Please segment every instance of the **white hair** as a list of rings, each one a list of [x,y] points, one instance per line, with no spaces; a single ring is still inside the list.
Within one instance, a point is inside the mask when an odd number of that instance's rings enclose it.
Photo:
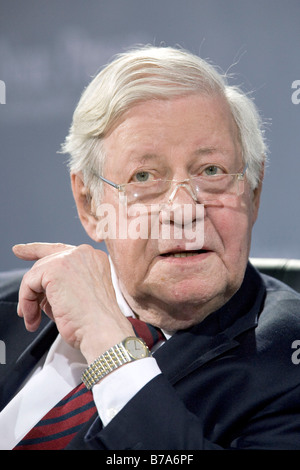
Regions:
[[[195,94],[218,94],[224,97],[227,101],[238,129],[242,150],[243,161],[248,165],[247,178],[253,190],[257,186],[261,177],[261,172],[266,153],[262,121],[254,103],[248,96],[237,87],[229,86],[225,76],[219,73],[211,64],[195,55],[183,50],[169,47],[160,47],[146,46],[120,54],[98,74],[94,78],[84,91],[75,110],[69,133],[62,147],[62,152],[70,154],[69,167],[72,173],[82,173],[85,186],[89,189],[92,196],[99,195],[101,183],[94,173],[102,174],[105,157],[105,153],[102,145],[106,135],[118,121],[125,112],[138,103],[155,98],[165,100],[181,96]]]

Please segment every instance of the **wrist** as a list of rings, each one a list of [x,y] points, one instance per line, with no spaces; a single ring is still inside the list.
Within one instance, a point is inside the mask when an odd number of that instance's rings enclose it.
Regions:
[[[97,358],[103,354],[112,347],[117,344],[121,343],[126,337],[135,335],[134,331],[129,321],[125,328],[114,330],[109,330],[109,327],[100,326],[98,327],[94,327],[86,331],[82,338],[80,345],[80,349],[88,364],[93,363]],[[107,334],[103,334],[104,331]]]
[[[97,383],[110,373],[124,365],[124,364],[151,356],[151,354],[144,340],[135,336],[129,336],[119,343],[114,345],[93,361],[90,365],[84,372],[82,376],[82,380],[87,388],[90,389]]]

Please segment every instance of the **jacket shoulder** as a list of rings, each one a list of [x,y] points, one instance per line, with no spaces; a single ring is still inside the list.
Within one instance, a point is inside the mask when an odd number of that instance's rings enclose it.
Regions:
[[[300,313],[300,293],[295,290],[291,287],[284,283],[270,276],[263,274],[262,278],[266,288],[266,303],[277,303],[277,309],[285,308],[288,303],[290,307],[292,306]]]
[[[257,332],[264,333],[265,339],[267,336],[273,345],[283,343],[290,347],[292,341],[300,338],[300,293],[299,293],[284,283],[267,275],[262,275],[266,290],[266,294],[262,311],[259,315]]]

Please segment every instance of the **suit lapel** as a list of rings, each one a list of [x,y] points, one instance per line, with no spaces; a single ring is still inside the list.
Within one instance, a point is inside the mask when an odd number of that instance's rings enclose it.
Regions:
[[[37,363],[50,347],[58,334],[56,326],[52,321],[48,321],[46,325],[42,330],[20,355],[17,359],[16,362],[11,365],[7,366],[7,369],[4,374],[1,374],[0,383],[0,412],[12,398],[15,394],[22,383],[34,368]]]
[[[214,337],[208,338],[200,334],[196,336],[192,335],[184,331],[181,335],[177,334],[162,347],[154,355],[162,372],[167,378],[172,385],[188,375],[198,368],[224,353],[238,346],[238,342],[234,340],[230,340],[221,334]]]

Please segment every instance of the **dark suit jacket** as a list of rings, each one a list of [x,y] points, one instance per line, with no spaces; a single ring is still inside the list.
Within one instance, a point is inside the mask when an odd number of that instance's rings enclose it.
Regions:
[[[210,315],[199,325],[177,333],[154,354],[163,373],[150,381],[117,415],[104,429],[97,414],[70,443],[67,449],[137,449],[166,450],[211,449],[300,449],[300,366],[292,362],[292,343],[300,338],[300,296],[287,286],[269,277],[260,275],[250,264],[241,288],[225,306]],[[0,394],[0,410],[4,407],[27,374],[53,341],[57,333],[55,325],[46,319],[39,332],[34,334],[25,331],[22,320],[16,316],[17,289],[20,279],[18,273],[11,273],[9,280],[6,273],[0,276],[0,339],[6,342],[7,365],[1,365]]]

